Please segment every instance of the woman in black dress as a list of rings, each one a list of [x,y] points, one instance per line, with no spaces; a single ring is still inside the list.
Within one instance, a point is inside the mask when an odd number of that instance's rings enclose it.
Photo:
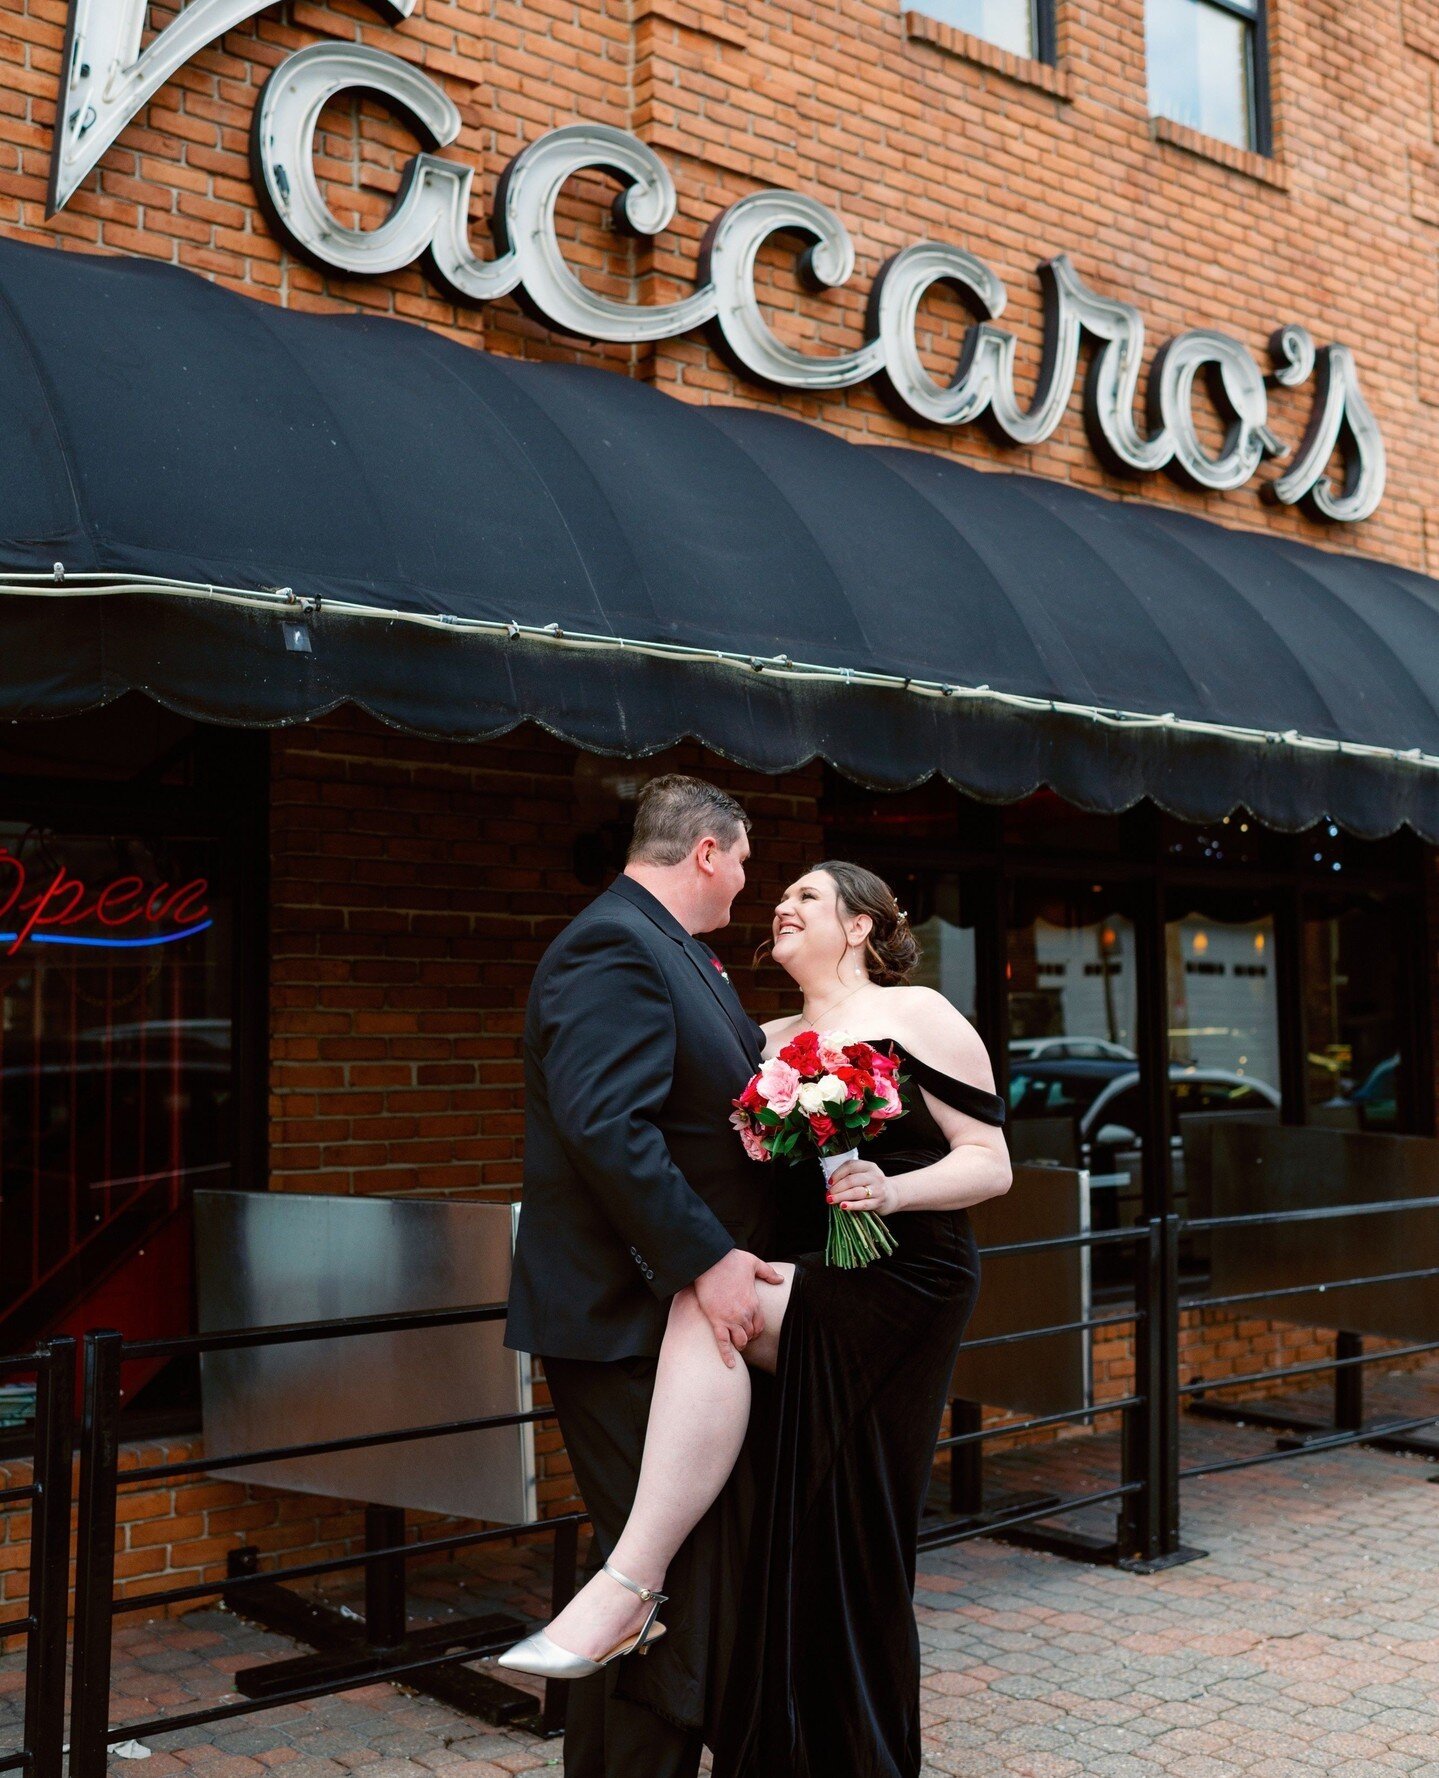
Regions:
[[[513,1652],[509,1664],[552,1673],[578,1658],[597,1665],[635,1651],[656,1634],[655,1601],[672,1555],[718,1494],[740,1450],[751,1409],[747,1366],[774,1373],[769,1425],[759,1447],[759,1492],[742,1593],[720,1634],[734,1643],[722,1710],[711,1730],[715,1778],[916,1778],[921,1766],[918,1639],[912,1605],[918,1528],[953,1365],[978,1289],[978,1261],[966,1207],[1007,1190],[1010,1173],[989,1059],[974,1029],[936,992],[903,984],[919,950],[887,884],[861,867],[832,861],[806,874],[787,890],[773,917],[773,955],[804,993],[800,1014],[765,1027],[770,1054],[803,1029],[843,1032],[899,1054],[907,1081],[907,1110],[831,1179],[829,1200],[885,1215],[898,1250],[858,1271],[828,1268],[817,1251],[778,1267],[784,1283],[758,1286],[766,1329],[732,1368],[720,1359],[710,1327],[688,1289],[675,1297],[660,1359],[636,1504],[607,1565],[547,1629]],[[797,1246],[822,1246],[826,1191],[816,1162],[775,1169]]]

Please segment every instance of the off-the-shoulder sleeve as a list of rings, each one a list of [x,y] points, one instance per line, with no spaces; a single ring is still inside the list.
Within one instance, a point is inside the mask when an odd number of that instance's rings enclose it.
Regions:
[[[957,1079],[905,1052],[905,1061],[909,1072],[925,1090],[952,1108],[985,1123],[998,1127],[1004,1125],[1006,1114],[1005,1101],[1001,1096]]]

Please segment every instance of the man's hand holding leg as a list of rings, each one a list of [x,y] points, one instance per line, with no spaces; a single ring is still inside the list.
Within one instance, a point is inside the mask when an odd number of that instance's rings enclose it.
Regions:
[[[774,1267],[753,1254],[736,1248],[694,1280],[693,1288],[714,1333],[723,1361],[732,1369],[745,1346],[764,1331],[764,1321],[755,1286],[757,1280],[776,1285],[783,1283],[783,1277]]]

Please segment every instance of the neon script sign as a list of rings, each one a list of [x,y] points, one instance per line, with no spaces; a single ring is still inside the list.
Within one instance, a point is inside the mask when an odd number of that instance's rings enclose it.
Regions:
[[[174,887],[166,882],[148,884],[136,874],[118,877],[96,890],[60,866],[46,883],[35,885],[20,858],[0,846],[0,925],[14,927],[0,932],[0,942],[11,957],[28,943],[111,949],[139,949],[169,944],[198,935],[213,924],[208,905],[209,879],[199,877]],[[74,930],[89,925],[90,932]]]
[[[308,260],[351,277],[384,276],[418,263],[449,298],[478,305],[511,295],[558,333],[633,346],[707,330],[720,354],[743,375],[770,386],[823,394],[870,382],[907,420],[948,429],[982,422],[1005,445],[1031,448],[1050,438],[1066,415],[1088,349],[1082,409],[1092,448],[1111,471],[1135,478],[1166,471],[1186,486],[1229,493],[1247,485],[1269,457],[1285,466],[1259,486],[1264,499],[1333,522],[1358,523],[1373,514],[1385,492],[1386,464],[1382,431],[1362,392],[1354,352],[1289,323],[1271,334],[1267,371],[1243,343],[1211,328],[1192,328],[1163,343],[1141,391],[1146,326],[1137,307],[1088,287],[1065,254],[1043,263],[1044,344],[1037,390],[1026,400],[1015,385],[1017,335],[999,324],[1009,296],[999,275],[963,245],[918,241],[888,259],[871,282],[863,342],[839,354],[805,351],[778,338],[762,309],[755,273],[761,250],[776,237],[799,243],[806,280],[817,290],[845,285],[855,271],[856,249],[842,218],[813,196],[777,188],[753,192],[722,210],[706,231],[692,289],[672,303],[622,302],[588,287],[566,258],[556,215],[566,183],[595,171],[621,182],[615,222],[635,237],[656,237],[672,223],[678,201],[671,173],[652,148],[630,133],[599,123],[568,124],[542,134],[511,160],[496,188],[490,253],[476,252],[470,226],[475,167],[439,154],[461,135],[461,111],[423,70],[365,43],[314,44],[284,59],[267,81],[253,120],[251,156],[256,186],[274,227]],[[142,48],[149,0],[72,0],[51,161],[50,213],[58,212],[157,89],[198,53],[274,0],[192,0]],[[429,146],[408,162],[388,215],[374,227],[349,228],[328,208],[316,169],[317,133],[327,104],[358,91],[380,97]],[[954,290],[974,316],[951,372],[937,379],[922,360],[916,327],[922,302],[939,285]],[[1269,426],[1268,385],[1312,387],[1309,419],[1297,444],[1284,441]],[[1227,432],[1217,451],[1203,440],[1192,402],[1197,382],[1209,391]],[[371,0],[381,15],[403,24],[417,0]]]

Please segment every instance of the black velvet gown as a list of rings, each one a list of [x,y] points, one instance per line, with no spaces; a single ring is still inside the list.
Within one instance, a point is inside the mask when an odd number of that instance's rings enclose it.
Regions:
[[[781,1335],[767,1436],[760,1445],[759,1493],[720,1719],[714,1734],[714,1778],[915,1778],[921,1768],[918,1636],[913,1607],[918,1530],[955,1358],[978,1291],[980,1264],[966,1210],[899,1212],[886,1220],[899,1245],[895,1254],[855,1271],[826,1267],[820,1252],[801,1255]],[[869,1040],[902,1056],[910,1110],[859,1151],[894,1176],[942,1159],[949,1147],[917,1088],[987,1124],[1002,1125],[1005,1105],[998,1096],[942,1074],[888,1040]],[[819,1209],[811,1228],[821,1241],[826,1206],[816,1164],[795,1167],[785,1187]]]

